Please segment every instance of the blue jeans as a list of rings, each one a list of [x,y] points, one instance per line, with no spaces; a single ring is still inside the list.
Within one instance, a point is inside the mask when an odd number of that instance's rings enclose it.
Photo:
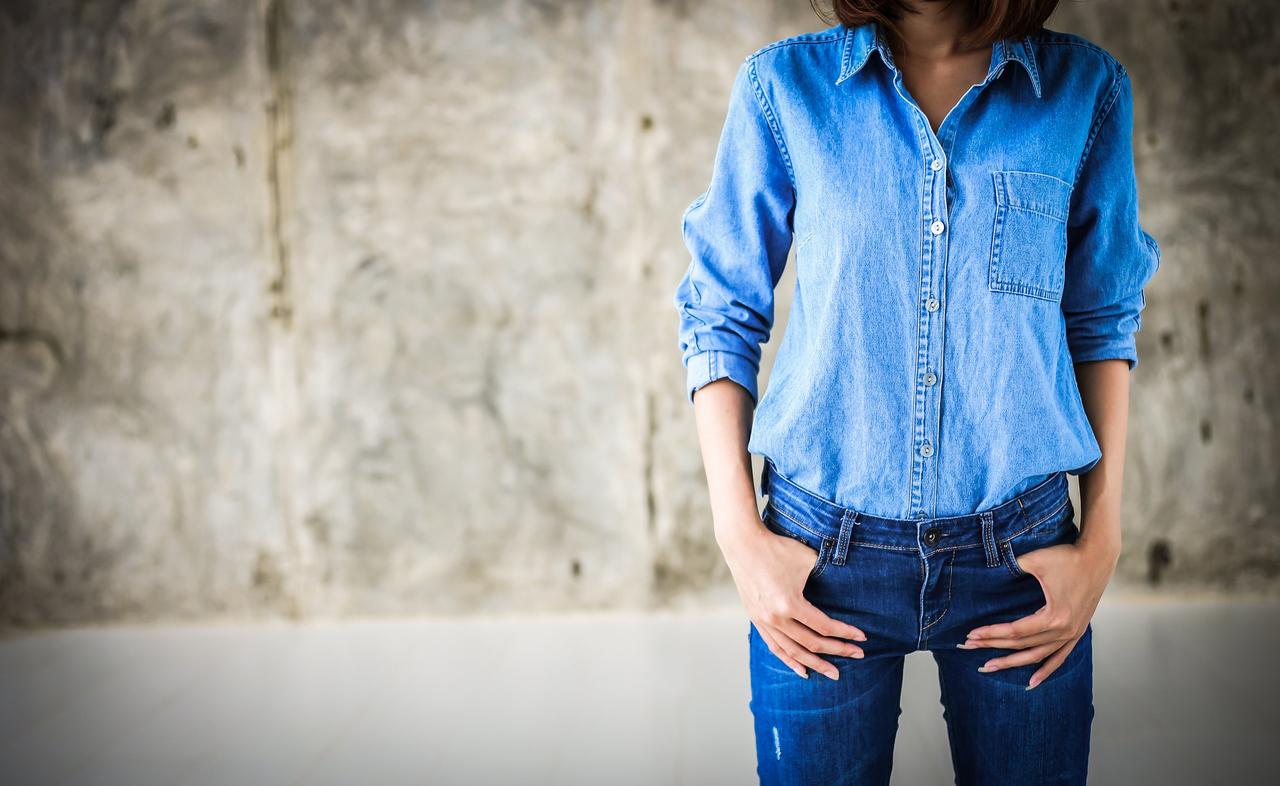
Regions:
[[[767,458],[760,488],[769,497],[762,517],[771,531],[800,540],[819,553],[803,591],[807,599],[831,617],[854,624],[867,634],[864,659],[821,654],[841,671],[837,681],[814,671],[802,679],[770,651],[753,623],[749,625],[750,686],[759,779],[764,784],[888,784],[900,711],[900,696],[905,654],[929,649],[938,665],[941,697],[957,783],[990,785],[1085,784],[1093,713],[1091,624],[1062,665],[1034,690],[1024,689],[1037,664],[982,673],[976,669],[989,659],[1015,651],[995,648],[958,649],[969,631],[981,625],[1011,621],[1037,611],[1046,601],[1038,581],[1019,567],[1017,555],[1050,545],[1074,542],[1078,535],[1065,474],[1060,472],[1001,505],[967,516],[914,520],[879,518],[833,504],[781,476]]]

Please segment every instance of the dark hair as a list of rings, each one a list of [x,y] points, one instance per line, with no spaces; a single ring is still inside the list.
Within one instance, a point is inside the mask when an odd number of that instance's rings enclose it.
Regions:
[[[1018,37],[1032,33],[1039,29],[1058,5],[1059,0],[943,0],[949,3],[959,2],[967,11],[967,27],[962,37],[962,46],[984,46],[1006,37]],[[841,23],[848,28],[875,21],[901,40],[901,29],[898,24],[905,14],[917,12],[910,0],[832,0],[829,14],[820,9],[814,0],[809,0],[816,14],[829,24]]]

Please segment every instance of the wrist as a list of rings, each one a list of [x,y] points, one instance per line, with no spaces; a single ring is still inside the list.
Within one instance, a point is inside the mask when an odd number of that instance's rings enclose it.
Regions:
[[[1109,572],[1114,568],[1119,558],[1121,550],[1121,543],[1118,535],[1091,535],[1083,532],[1076,541],[1076,547],[1088,562],[1100,568],[1104,568]]]
[[[728,558],[745,550],[754,550],[761,536],[767,532],[758,514],[746,514],[723,524],[717,520],[714,525],[714,535],[723,555]]]

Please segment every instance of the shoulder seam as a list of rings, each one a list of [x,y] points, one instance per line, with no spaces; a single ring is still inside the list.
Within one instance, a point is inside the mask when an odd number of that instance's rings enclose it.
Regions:
[[[796,44],[821,44],[841,40],[842,34],[838,31],[806,33],[782,39],[768,44],[747,55],[747,59],[750,60],[773,49]]]
[[[746,60],[748,73],[758,106],[764,116],[783,161],[793,188],[795,189],[795,177],[790,156],[782,137],[776,115],[766,97],[757,75],[755,59],[753,55]]]
[[[1099,55],[1114,68],[1123,69],[1123,66],[1115,55],[1095,43],[1076,35],[1040,28],[1042,29],[1029,38],[1038,44],[1073,46],[1086,49]]]
[[[1095,114],[1081,157],[1073,177],[1072,186],[1073,191],[1091,153],[1096,138],[1102,126],[1110,116],[1119,94],[1124,81],[1127,77],[1127,71],[1117,62],[1118,69],[1114,75],[1111,86]]]

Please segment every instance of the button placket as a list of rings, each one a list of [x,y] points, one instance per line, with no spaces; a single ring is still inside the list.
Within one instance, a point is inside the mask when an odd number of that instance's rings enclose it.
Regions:
[[[929,497],[927,479],[934,474],[931,460],[935,455],[939,405],[938,377],[931,369],[939,363],[937,355],[941,350],[941,320],[934,317],[941,310],[941,299],[928,291],[941,292],[945,286],[946,237],[947,175],[940,142],[934,134],[928,134],[929,169],[932,173],[927,179],[931,197],[925,202],[931,206],[933,215],[927,227],[933,241],[927,244],[927,258],[923,260],[922,281],[925,285],[924,315],[922,319],[918,374],[921,387],[917,397],[917,449],[916,472],[913,481],[913,503],[917,508],[917,515],[927,515],[925,499]]]
[[[900,73],[894,68],[894,86],[899,96],[912,112],[926,172],[923,197],[925,234],[920,262],[920,296],[923,307],[919,315],[917,340],[917,386],[913,416],[914,455],[911,478],[911,510],[914,517],[927,519],[936,489],[937,465],[932,459],[939,448],[936,441],[941,430],[941,377],[945,327],[940,310],[946,294],[947,230],[949,192],[948,179],[949,153],[946,145],[954,139],[957,119],[976,94],[971,86],[944,119],[938,133],[934,132],[919,105],[905,94]]]

